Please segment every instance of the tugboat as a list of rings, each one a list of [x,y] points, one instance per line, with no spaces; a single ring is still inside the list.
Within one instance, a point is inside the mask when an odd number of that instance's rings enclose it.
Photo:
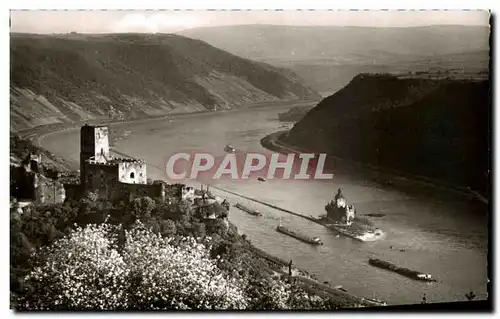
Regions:
[[[244,206],[239,203],[238,203],[234,206],[237,208],[251,215],[256,216],[262,216],[262,215],[259,210],[253,210],[248,208]]]
[[[391,271],[395,272],[403,276],[416,280],[424,281],[429,282],[436,282],[436,280],[432,278],[430,274],[425,274],[420,272],[397,266],[389,262],[375,258],[369,258],[369,264],[373,266]]]
[[[317,237],[310,237],[296,232],[283,226],[280,220],[280,224],[278,225],[276,229],[277,231],[285,234],[290,236],[307,243],[315,245],[323,245],[323,242]]]
[[[236,150],[230,145],[226,145],[224,149],[226,151],[224,152],[231,153],[235,153]]]

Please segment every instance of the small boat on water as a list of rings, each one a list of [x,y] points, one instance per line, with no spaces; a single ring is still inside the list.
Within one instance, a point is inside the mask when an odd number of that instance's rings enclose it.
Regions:
[[[369,258],[369,264],[373,266],[391,271],[395,272],[406,277],[416,280],[424,281],[429,282],[436,282],[436,280],[432,278],[430,274],[425,274],[420,272],[397,266],[389,262],[380,259],[374,258]]]
[[[259,210],[253,210],[244,206],[239,203],[238,203],[234,206],[237,208],[251,215],[256,216],[262,216],[262,215]]]
[[[266,182],[266,179],[262,177],[258,177],[257,180],[262,182]]]
[[[290,236],[307,243],[315,245],[323,245],[323,242],[317,237],[310,237],[296,232],[281,225],[281,222],[280,225],[278,225],[276,229],[277,231],[285,234]]]
[[[226,145],[224,149],[226,151],[224,152],[231,153],[235,153],[236,150],[230,145]]]

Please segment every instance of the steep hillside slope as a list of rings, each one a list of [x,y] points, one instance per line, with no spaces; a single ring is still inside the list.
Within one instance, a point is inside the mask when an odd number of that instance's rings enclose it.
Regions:
[[[344,88],[335,94],[324,99],[293,127],[287,139],[288,143],[331,154],[344,158],[430,177],[463,186],[469,186],[486,193],[489,164],[489,132],[491,127],[489,118],[490,86],[488,81],[440,80],[401,78],[389,75],[372,75],[362,74],[357,76]]]
[[[398,28],[317,26],[241,25],[243,26],[198,28],[182,31],[183,35],[202,40],[234,54],[288,68],[295,72],[317,91],[326,96],[335,92],[347,84],[356,74],[363,73],[407,72],[424,71],[428,68],[442,68],[450,70],[463,77],[466,73],[488,70],[489,41],[490,31],[488,27],[480,26],[462,26],[450,25]]]
[[[318,98],[318,94],[303,84],[293,72],[235,56],[200,41],[174,35],[117,34],[105,35],[39,35],[11,34],[11,128],[18,129],[47,124],[105,118],[119,119],[151,115],[160,115],[172,112],[184,112],[231,108],[257,102]]]

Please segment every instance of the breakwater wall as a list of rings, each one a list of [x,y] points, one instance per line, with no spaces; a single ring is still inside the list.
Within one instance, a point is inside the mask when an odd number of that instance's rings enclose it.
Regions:
[[[216,186],[210,185],[210,187],[242,198],[258,203],[277,210],[296,216],[316,223],[322,225],[323,225],[314,218],[303,215],[286,209],[280,207],[260,200],[240,194],[221,188]]]

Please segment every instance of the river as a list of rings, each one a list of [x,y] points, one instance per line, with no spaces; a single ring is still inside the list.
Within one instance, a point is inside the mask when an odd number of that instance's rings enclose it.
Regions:
[[[350,292],[360,296],[383,299],[390,304],[405,304],[420,303],[424,294],[428,302],[463,301],[466,293],[472,290],[479,299],[487,299],[487,280],[488,216],[486,207],[470,200],[434,197],[430,199],[403,193],[389,186],[384,187],[356,176],[336,172],[333,181],[301,181],[269,180],[265,183],[254,180],[243,182],[225,181],[217,186],[306,215],[318,216],[325,213],[324,206],[340,186],[348,201],[355,204],[358,213],[385,213],[385,217],[371,218],[375,225],[387,233],[386,239],[378,242],[362,243],[343,237],[336,237],[334,233],[320,225],[219,191],[214,192],[234,203],[239,202],[261,210],[263,217],[254,217],[232,207],[229,218],[253,244],[269,253],[286,260],[292,260],[295,265],[315,274],[320,280],[343,286]],[[230,144],[238,150],[271,153],[260,145],[260,138],[282,129],[276,115],[289,109],[290,105],[270,107],[212,113],[184,115],[166,119],[111,125],[111,134],[119,138],[113,143],[116,150],[144,159],[148,162],[148,177],[155,179],[166,179],[163,168],[170,154],[183,150],[202,150],[218,155],[224,155],[224,146]],[[51,133],[40,139],[41,146],[78,164],[79,158],[79,130]],[[367,261],[370,256],[375,256],[409,268],[432,274],[439,282],[431,284],[415,281],[387,271],[370,266]],[[281,218],[284,225],[321,238],[325,244],[315,247],[274,231]]]

